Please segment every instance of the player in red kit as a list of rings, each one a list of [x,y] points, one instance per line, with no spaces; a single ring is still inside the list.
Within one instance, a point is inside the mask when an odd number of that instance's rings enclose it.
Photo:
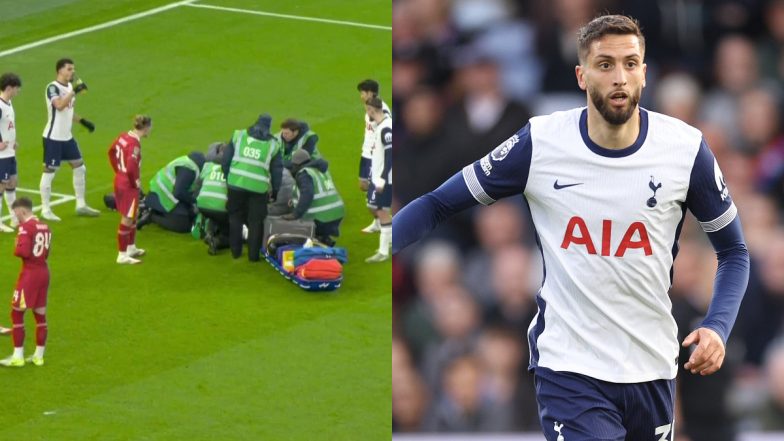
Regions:
[[[13,202],[12,208],[19,222],[14,254],[22,259],[22,268],[13,294],[11,315],[12,321],[12,332],[14,351],[11,356],[0,361],[1,366],[20,367],[27,361],[39,366],[44,364],[44,352],[47,335],[46,313],[47,294],[49,283],[49,272],[47,262],[51,240],[51,233],[48,226],[37,219],[33,214],[32,209],[33,205],[30,198],[22,197]],[[33,356],[25,360],[24,355],[24,312],[28,309],[33,309],[33,314],[37,325],[36,338],[36,349]]]
[[[151,117],[143,115],[137,115],[134,119],[134,125],[133,129],[118,136],[111,145],[108,154],[111,165],[115,173],[114,184],[114,194],[117,211],[122,215],[118,231],[118,242],[119,252],[116,262],[120,264],[136,264],[142,261],[136,258],[144,255],[145,251],[136,247],[135,243],[136,223],[139,203],[140,189],[141,138],[148,136],[152,128]]]

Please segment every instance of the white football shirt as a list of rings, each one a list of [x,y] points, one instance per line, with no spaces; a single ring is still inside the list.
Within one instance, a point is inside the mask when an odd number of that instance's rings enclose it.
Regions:
[[[372,155],[372,150],[375,140],[375,125],[366,112],[364,116],[365,128],[365,132],[364,141],[362,147],[362,152],[361,156],[364,158],[370,159]],[[391,112],[389,108],[386,103],[382,101],[382,111],[391,118]]]
[[[46,125],[43,132],[43,137],[49,139],[59,141],[69,141],[72,137],[72,127],[74,108],[76,97],[74,96],[68,105],[62,110],[58,110],[54,107],[53,100],[58,97],[62,97],[72,90],[72,84],[63,85],[55,80],[47,85],[45,96],[46,100],[48,117]]]
[[[634,144],[621,150],[604,149],[589,139],[585,107],[530,119],[530,123],[482,159],[464,168],[462,173],[469,190],[480,203],[489,204],[502,197],[523,193],[530,207],[544,262],[544,282],[536,298],[539,311],[529,327],[530,366],[578,373],[609,382],[628,383],[675,378],[679,345],[668,292],[671,285],[671,270],[686,209],[690,209],[706,232],[718,231],[733,221],[737,213],[716,161],[698,130],[674,118],[641,109],[640,135]]]
[[[16,138],[15,113],[11,102],[6,102],[0,97],[0,141],[8,143],[8,147],[0,151],[0,158],[7,158],[15,156],[15,149],[13,148]]]

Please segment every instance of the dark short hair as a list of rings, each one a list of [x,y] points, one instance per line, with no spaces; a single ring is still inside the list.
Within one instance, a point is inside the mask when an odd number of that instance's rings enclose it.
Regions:
[[[581,63],[585,61],[590,49],[591,43],[607,35],[634,35],[638,37],[643,56],[645,52],[645,39],[641,31],[639,23],[636,19],[622,15],[605,15],[595,18],[579,30],[578,35],[578,54]]]
[[[59,72],[59,70],[68,64],[74,64],[73,60],[69,58],[60,58],[56,63],[56,72]]]
[[[378,97],[370,97],[366,102],[366,104],[378,110],[382,110],[383,108],[383,104],[382,100]]]
[[[0,91],[4,91],[7,87],[21,87],[22,85],[20,77],[18,75],[8,72],[10,73],[4,73],[0,78]]]
[[[12,204],[12,209],[22,207],[32,211],[33,206],[33,203],[31,199],[27,197],[20,197],[15,200]]]
[[[287,129],[295,131],[300,131],[301,129],[301,125],[299,121],[293,118],[288,118],[282,122],[280,127],[283,129]]]
[[[357,84],[357,90],[360,91],[372,92],[376,96],[379,92],[379,85],[377,81],[371,79],[367,79]]]

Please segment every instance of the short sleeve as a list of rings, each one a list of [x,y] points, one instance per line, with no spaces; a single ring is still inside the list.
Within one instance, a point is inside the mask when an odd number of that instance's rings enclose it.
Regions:
[[[56,98],[60,96],[59,90],[56,85],[52,84],[50,84],[47,88],[47,96],[50,102],[54,98]]]
[[[688,207],[698,221],[705,232],[709,233],[718,231],[731,223],[737,215],[737,209],[731,198],[724,178],[717,161],[703,138],[692,168],[686,203]]]
[[[381,130],[380,137],[380,138],[385,150],[391,148],[392,148],[392,132],[391,128],[387,127],[385,127]]]
[[[529,123],[478,161],[463,168],[462,174],[468,188],[476,200],[487,206],[504,197],[520,194],[524,191],[528,178],[532,154],[532,145]]]

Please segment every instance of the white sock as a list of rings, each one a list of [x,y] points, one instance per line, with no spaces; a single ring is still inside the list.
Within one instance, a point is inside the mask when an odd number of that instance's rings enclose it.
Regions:
[[[0,198],[0,216],[2,216],[2,198]],[[11,210],[11,206],[12,205],[8,204],[9,214],[11,214],[13,217],[13,211]]]
[[[385,225],[381,224],[380,227],[380,242],[379,253],[384,254],[389,254],[389,249],[391,245],[392,235],[392,224]]]
[[[375,226],[380,228],[380,222],[378,218],[376,217],[374,220],[374,222]]]
[[[73,185],[76,197],[76,204],[77,208],[80,208],[86,206],[85,196],[86,180],[86,168],[84,164],[73,169]]]
[[[13,357],[16,358],[23,358],[24,356],[24,347],[16,347],[14,348]]]
[[[39,189],[41,194],[43,210],[46,211],[50,211],[51,188],[55,173],[53,172],[49,173],[45,172],[42,175]]]
[[[14,189],[12,190],[6,190],[4,193],[5,197],[5,201],[8,207],[12,219],[16,219],[16,216],[14,214],[13,210],[11,208],[12,205],[16,199],[16,190]]]
[[[43,358],[45,349],[45,346],[36,346],[34,356],[38,358]]]

